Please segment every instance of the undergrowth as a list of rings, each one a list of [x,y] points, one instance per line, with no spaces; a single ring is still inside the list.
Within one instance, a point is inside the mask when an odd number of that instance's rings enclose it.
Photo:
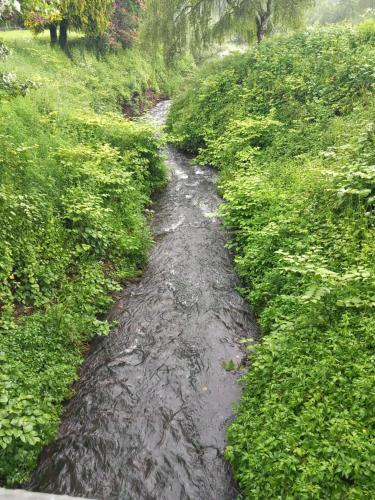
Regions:
[[[225,224],[233,235],[232,243],[237,269],[244,282],[242,291],[259,318],[264,339],[251,355],[251,366],[242,379],[243,395],[228,433],[229,443],[225,454],[246,499],[290,498],[368,499],[374,496],[374,402],[375,211],[375,22],[369,21],[357,28],[335,27],[271,40],[245,54],[228,57],[205,67],[191,80],[173,106],[169,118],[171,137],[181,148],[196,153],[201,164],[212,164],[221,170],[219,188],[225,200],[221,212]]]
[[[80,47],[79,38],[72,45],[69,58],[58,49],[51,49],[45,38],[34,39],[26,32],[4,33],[5,43],[0,46],[0,312],[0,484],[13,485],[24,482],[34,467],[41,448],[55,436],[62,411],[62,401],[71,395],[71,387],[89,340],[98,335],[107,335],[111,326],[103,319],[111,302],[110,293],[116,291],[124,280],[138,273],[145,261],[151,242],[145,212],[152,192],[163,187],[166,180],[164,165],[159,153],[159,143],[150,126],[125,121],[121,115],[123,106],[143,107],[143,94],[168,95],[177,81],[178,70],[172,82],[161,60],[151,61],[136,49],[119,51],[100,58],[94,53]],[[189,67],[181,64],[180,72]]]

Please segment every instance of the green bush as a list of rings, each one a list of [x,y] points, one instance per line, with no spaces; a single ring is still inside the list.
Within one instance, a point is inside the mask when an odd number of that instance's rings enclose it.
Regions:
[[[343,26],[273,39],[243,55],[232,56],[207,66],[191,81],[173,105],[169,118],[171,138],[181,147],[198,153],[198,161],[220,168],[219,188],[225,200],[221,212],[224,222],[233,235],[231,246],[234,250],[237,269],[243,281],[242,291],[259,318],[264,340],[252,351],[250,368],[242,378],[243,396],[236,410],[236,419],[229,429],[226,454],[245,498],[372,498],[374,491],[374,374],[373,361],[375,289],[375,126],[375,54],[371,23],[354,30]]]
[[[4,74],[13,74],[6,86],[0,74],[0,426],[0,484],[12,485],[24,482],[34,467],[40,451],[56,434],[62,410],[62,401],[69,396],[88,341],[98,335],[106,335],[111,327],[103,318],[111,302],[110,293],[118,289],[123,280],[139,273],[152,240],[144,214],[152,192],[163,187],[166,181],[165,168],[153,129],[144,124],[125,121],[120,112],[124,103],[152,88],[156,94],[169,92],[163,88],[167,73],[160,60],[151,63],[136,50],[119,51],[100,61],[90,52],[73,51],[73,59],[68,59],[60,50],[52,50],[44,39],[36,40],[23,33],[6,33],[9,50],[2,49]]]

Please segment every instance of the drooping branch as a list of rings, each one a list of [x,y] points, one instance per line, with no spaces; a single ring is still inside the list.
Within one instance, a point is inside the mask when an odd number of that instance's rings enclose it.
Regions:
[[[149,16],[147,28],[148,38],[162,46],[168,54],[172,55],[184,49],[193,52],[197,49],[204,47],[209,42],[216,40],[223,41],[227,37],[233,35],[239,36],[249,41],[256,40],[259,44],[272,32],[275,26],[290,27],[294,28],[301,24],[305,10],[316,0],[148,0],[147,9],[154,14]]]

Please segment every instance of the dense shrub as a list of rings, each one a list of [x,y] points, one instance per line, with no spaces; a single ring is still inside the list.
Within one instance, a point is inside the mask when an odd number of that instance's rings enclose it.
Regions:
[[[245,498],[372,498],[374,491],[374,370],[373,365],[375,286],[375,149],[375,71],[374,26],[368,23],[357,30],[337,27],[272,40],[246,54],[228,57],[205,68],[191,81],[173,106],[169,119],[171,135],[180,147],[199,153],[198,161],[215,165],[221,170],[219,187],[225,199],[221,211],[225,224],[233,233],[232,246],[236,254],[236,266],[244,282],[242,291],[258,315],[264,339],[253,351],[250,368],[242,378],[243,397],[236,411],[236,419],[229,429],[229,444],[226,453]]]
[[[169,91],[160,87],[166,79],[165,68],[157,61],[152,64],[136,51],[121,51],[101,61],[89,53],[76,50],[72,61],[59,51],[51,50],[44,39],[34,41],[26,33],[6,34],[11,51],[1,50],[7,58],[3,64],[4,74],[12,73],[14,85],[3,85],[0,75],[0,434],[0,483],[10,485],[25,481],[34,466],[41,447],[50,441],[56,432],[64,398],[68,397],[88,341],[97,335],[107,335],[110,325],[102,319],[111,301],[109,293],[115,291],[123,280],[138,273],[145,260],[151,240],[144,213],[152,192],[165,184],[164,164],[159,154],[159,143],[149,126],[125,121],[119,112],[124,101],[152,87],[156,93]],[[26,90],[21,91],[29,80],[35,83]]]

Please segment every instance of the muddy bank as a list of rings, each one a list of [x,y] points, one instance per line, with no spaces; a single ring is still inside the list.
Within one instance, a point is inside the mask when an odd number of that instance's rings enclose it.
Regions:
[[[225,429],[232,417],[232,405],[240,396],[235,374],[223,370],[223,361],[240,361],[243,355],[238,343],[241,337],[256,336],[256,326],[245,302],[236,292],[237,281],[229,253],[224,247],[226,238],[217,219],[211,215],[220,203],[215,187],[216,177],[215,171],[192,166],[186,157],[172,148],[167,148],[168,162],[171,169],[171,181],[154,206],[155,216],[153,223],[156,242],[143,278],[126,288],[114,311],[119,324],[108,337],[98,341],[85,362],[75,396],[68,404],[58,438],[44,453],[33,480],[33,490],[101,499],[179,499],[231,500],[237,497],[229,469],[222,456],[225,443]],[[169,104],[163,101],[148,116],[150,121],[162,124]]]
[[[148,110],[156,106],[163,101],[167,101],[169,99],[165,95],[158,93],[151,88],[148,88],[141,94],[137,92],[132,95],[131,99],[119,103],[123,114],[126,118],[132,120],[138,118],[144,114]]]

